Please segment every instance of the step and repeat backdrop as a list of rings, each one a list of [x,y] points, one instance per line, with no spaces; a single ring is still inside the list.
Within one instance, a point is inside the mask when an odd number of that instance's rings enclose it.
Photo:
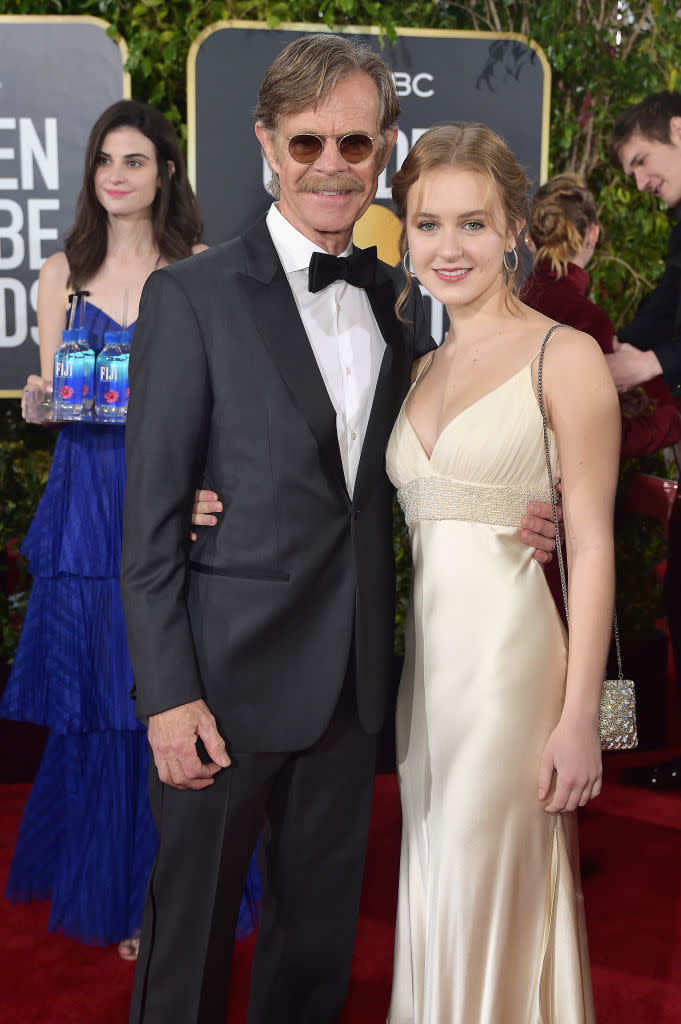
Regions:
[[[109,104],[131,93],[125,72],[125,42],[109,38],[106,23],[93,17],[0,17],[0,397],[18,394],[26,379],[38,367],[36,309],[38,271],[47,257],[61,247],[71,224],[81,180],[86,140],[93,122]],[[547,175],[550,69],[541,50],[523,37],[505,34],[400,29],[394,44],[370,26],[343,29],[379,52],[393,69],[401,107],[398,141],[389,164],[380,179],[376,201],[355,230],[355,241],[362,246],[377,243],[382,259],[396,263],[399,228],[391,208],[390,182],[415,140],[431,125],[451,120],[483,121],[505,138],[536,185]],[[317,24],[284,25],[274,30],[255,22],[219,22],[204,31],[192,44],[187,65],[188,164],[206,224],[205,240],[215,245],[248,227],[272,202],[265,188],[270,175],[255,137],[253,109],[264,73],[278,52],[295,36],[321,29]],[[437,340],[444,331],[442,307],[431,303],[431,329]]]
[[[393,45],[375,29],[363,27],[346,30],[381,54],[393,70],[401,108],[398,141],[389,164],[380,179],[376,202],[390,206],[390,179],[419,135],[433,124],[454,120],[482,121],[504,137],[537,184],[547,173],[550,72],[544,54],[522,37],[484,33],[397,29],[398,37]],[[257,23],[225,22],[207,28],[193,43],[188,57],[188,165],[204,214],[208,243],[234,236],[248,226],[269,203],[265,186],[270,177],[254,133],[253,110],[265,69],[289,41],[305,32],[319,31],[319,25],[294,25],[271,29]]]
[[[28,375],[38,369],[36,305],[38,273],[47,256],[60,249],[74,217],[76,199],[81,186],[86,142],[93,123],[108,105],[130,94],[129,78],[123,71],[128,52],[123,42],[112,40],[107,34],[108,23],[100,19],[85,17],[0,16],[0,398],[18,394]]]

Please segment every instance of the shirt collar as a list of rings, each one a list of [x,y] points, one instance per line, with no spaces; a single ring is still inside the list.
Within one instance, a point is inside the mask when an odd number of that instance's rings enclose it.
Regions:
[[[287,274],[308,269],[311,257],[314,252],[325,252],[322,248],[314,243],[294,227],[281,213],[276,203],[272,203],[266,217],[266,223],[284,270]],[[345,251],[339,255],[345,256],[350,255],[353,250],[352,239]]]

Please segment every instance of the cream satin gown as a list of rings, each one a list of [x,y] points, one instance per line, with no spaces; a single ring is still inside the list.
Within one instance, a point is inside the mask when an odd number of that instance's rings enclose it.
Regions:
[[[387,468],[410,527],[414,572],[404,667],[397,707],[397,752],[403,819],[394,973],[389,1024],[590,1024],[595,1020],[581,891],[575,814],[546,814],[537,797],[540,756],[561,712],[566,672],[565,632],[542,571],[517,533],[529,499],[549,500],[541,417],[529,365],[455,417],[441,433],[429,460],[402,406],[387,447]],[[551,435],[553,479],[558,478],[555,442]]]

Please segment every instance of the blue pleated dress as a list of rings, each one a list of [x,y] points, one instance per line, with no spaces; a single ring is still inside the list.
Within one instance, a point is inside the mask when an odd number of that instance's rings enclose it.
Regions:
[[[82,423],[65,424],[57,440],[47,486],[22,548],[34,580],[17,652],[0,706],[0,716],[49,726],[50,733],[40,766],[25,808],[5,894],[11,901],[52,898],[49,927],[85,943],[106,944],[128,937],[140,926],[145,888],[158,843],[147,797],[148,748],[145,729],[136,719],[129,693],[133,684],[119,584],[125,468],[123,427]],[[248,934],[255,921],[261,884],[254,856],[241,905],[238,935]],[[84,316],[93,350],[101,349],[106,331],[122,330],[118,324],[96,307],[88,304]]]

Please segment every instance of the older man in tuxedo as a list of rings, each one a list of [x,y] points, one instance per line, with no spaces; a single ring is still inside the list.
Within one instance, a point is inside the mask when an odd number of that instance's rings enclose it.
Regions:
[[[241,889],[259,828],[265,820],[264,896],[249,999],[248,1024],[332,1024],[340,1016],[349,977],[371,802],[375,746],[390,687],[394,594],[390,487],[384,472],[385,441],[409,383],[412,362],[432,345],[418,298],[402,323],[392,313],[401,285],[397,272],[375,260],[375,251],[352,249],[352,227],[370,204],[396,138],[397,100],[391,72],[379,56],[349,37],[315,34],[296,39],[279,55],[265,76],[258,100],[256,133],[270,164],[277,203],[245,235],[152,275],[144,291],[131,365],[132,394],[126,436],[128,471],[122,581],[139,716],[147,719],[154,758],[149,790],[162,841],[149,884],[130,1020],[136,1024],[224,1024],[228,968]],[[197,484],[220,494],[225,509],[216,528],[202,531],[191,551],[186,528]]]

